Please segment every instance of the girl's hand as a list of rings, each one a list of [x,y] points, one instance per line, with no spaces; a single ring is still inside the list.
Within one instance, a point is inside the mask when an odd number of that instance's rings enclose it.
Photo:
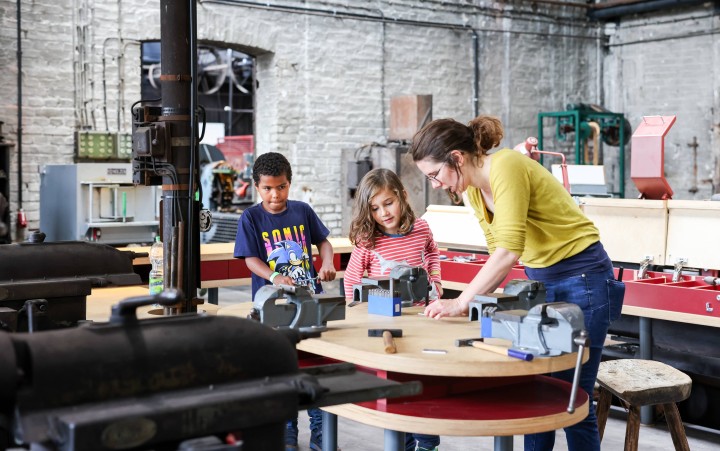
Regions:
[[[442,297],[443,293],[443,289],[441,283],[437,282],[435,282],[435,285],[437,293],[437,299],[443,298]]]
[[[443,317],[458,316],[465,314],[465,310],[460,300],[456,298],[457,299],[438,299],[430,303],[424,310],[424,315],[430,318],[439,319]]]
[[[294,281],[291,277],[283,275],[277,275],[273,280],[273,285],[287,285],[292,286],[294,285]]]
[[[325,265],[324,263],[318,273],[318,279],[321,281],[331,281],[335,279],[336,275],[336,271],[332,263]]]

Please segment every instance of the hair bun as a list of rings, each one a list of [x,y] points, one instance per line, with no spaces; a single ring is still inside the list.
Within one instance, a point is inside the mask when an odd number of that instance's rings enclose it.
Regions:
[[[477,150],[483,154],[499,145],[504,135],[503,127],[501,122],[498,118],[491,116],[483,115],[471,120],[468,126],[473,131],[473,137]]]

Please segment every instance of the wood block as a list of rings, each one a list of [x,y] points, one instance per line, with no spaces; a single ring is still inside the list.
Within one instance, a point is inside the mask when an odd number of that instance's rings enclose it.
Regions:
[[[667,242],[665,265],[673,266],[678,258],[683,258],[688,261],[682,266],[705,269],[720,269],[720,254],[715,250],[720,249],[720,236],[717,232],[720,228],[720,202],[707,201],[669,200],[668,205],[668,219]]]
[[[403,140],[407,141],[412,140],[414,135],[424,124],[429,123],[432,119],[432,95],[405,95],[392,97],[390,103],[390,121],[389,140]]]
[[[593,221],[600,232],[601,241],[611,259],[616,262],[624,262],[639,263],[647,256],[653,256],[653,264],[663,265],[667,256],[665,251],[668,215],[666,205],[667,201],[605,198],[581,198],[581,208],[589,219]]]
[[[433,238],[440,247],[469,250],[487,251],[487,244],[484,233],[472,208],[463,206],[429,205],[422,218],[426,220],[433,234]]]

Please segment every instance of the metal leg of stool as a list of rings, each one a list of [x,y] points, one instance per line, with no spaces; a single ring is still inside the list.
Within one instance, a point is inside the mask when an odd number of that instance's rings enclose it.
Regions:
[[[668,426],[676,451],[690,451],[685,431],[676,403],[667,403],[662,405]]]
[[[599,392],[599,397],[597,403],[596,411],[599,435],[600,437],[600,441],[602,441],[603,436],[612,400],[612,393],[604,389],[601,385]]]

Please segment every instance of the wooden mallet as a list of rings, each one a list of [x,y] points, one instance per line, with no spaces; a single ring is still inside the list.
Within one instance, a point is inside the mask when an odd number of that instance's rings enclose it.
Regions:
[[[394,337],[402,337],[402,329],[368,329],[368,337],[382,337],[384,342],[385,349],[385,353],[396,353],[397,349],[394,341]]]

